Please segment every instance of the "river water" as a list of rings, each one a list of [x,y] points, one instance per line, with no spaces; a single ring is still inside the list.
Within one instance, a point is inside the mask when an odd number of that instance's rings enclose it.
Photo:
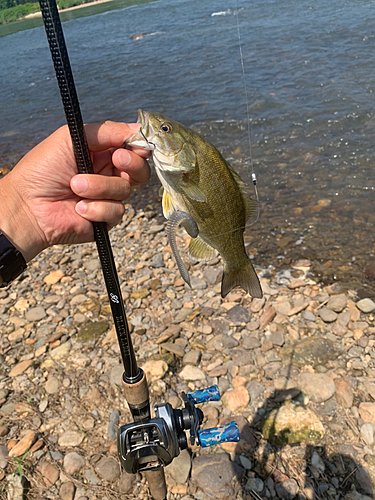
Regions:
[[[315,279],[327,284],[336,281],[359,292],[360,296],[373,296],[375,289],[374,241],[375,79],[374,55],[375,51],[375,6],[373,0],[314,0],[263,0],[238,0],[238,15],[251,121],[252,157],[257,178],[260,201],[260,219],[247,230],[246,239],[255,264],[274,272],[301,258],[310,259]],[[158,111],[195,128],[213,142],[245,179],[249,180],[251,173],[247,128],[246,100],[241,66],[235,0],[162,0],[124,8],[120,0],[101,5],[97,14],[88,7],[69,12],[63,27],[85,122],[106,119],[135,121],[137,108]],[[31,20],[0,27],[0,167],[11,168],[28,149],[65,121],[43,27],[34,25],[41,21]],[[154,179],[141,193],[140,197],[160,208]],[[147,34],[137,41],[130,38],[137,33]]]

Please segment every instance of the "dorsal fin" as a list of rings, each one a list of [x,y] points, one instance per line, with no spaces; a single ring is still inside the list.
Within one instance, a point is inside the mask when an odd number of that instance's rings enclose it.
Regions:
[[[246,221],[249,219],[252,214],[256,211],[258,203],[250,198],[246,190],[246,185],[245,183],[233,168],[228,162],[226,162],[228,168],[239,188],[242,196],[245,207],[245,211]]]

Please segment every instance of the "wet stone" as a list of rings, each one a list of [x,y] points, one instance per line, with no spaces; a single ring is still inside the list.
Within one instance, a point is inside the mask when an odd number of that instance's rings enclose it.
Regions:
[[[227,313],[233,323],[246,323],[250,321],[250,315],[248,311],[243,307],[239,305],[238,305],[236,306],[235,306],[231,309]]]

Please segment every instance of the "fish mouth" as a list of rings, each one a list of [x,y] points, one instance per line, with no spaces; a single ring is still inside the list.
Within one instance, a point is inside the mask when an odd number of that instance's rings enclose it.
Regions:
[[[146,137],[152,135],[153,135],[153,130],[146,112],[140,109],[138,111],[138,117],[137,121],[140,125],[140,129],[128,139],[125,142],[125,144],[130,146],[139,147],[145,150],[155,150],[157,146]]]
[[[146,111],[139,109],[138,112],[138,118],[137,123],[141,123],[141,127],[139,132],[143,138],[149,146],[153,147],[149,149],[156,149],[156,145],[152,142],[147,139],[147,136],[150,136],[150,132],[153,132],[153,129]]]

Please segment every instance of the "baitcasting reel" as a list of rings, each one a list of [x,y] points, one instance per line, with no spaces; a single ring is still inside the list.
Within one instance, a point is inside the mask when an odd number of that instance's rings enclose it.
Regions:
[[[143,471],[151,470],[166,466],[184,449],[188,446],[185,430],[189,430],[190,436],[190,444],[205,447],[224,442],[238,442],[240,438],[239,431],[236,423],[232,422],[224,426],[203,430],[199,430],[203,420],[203,412],[194,405],[205,402],[220,400],[219,388],[215,385],[205,389],[181,394],[185,407],[181,409],[174,409],[169,403],[162,405],[154,406],[155,417],[141,423],[136,422],[119,427],[118,435],[118,452],[120,461],[125,471],[132,474]]]

